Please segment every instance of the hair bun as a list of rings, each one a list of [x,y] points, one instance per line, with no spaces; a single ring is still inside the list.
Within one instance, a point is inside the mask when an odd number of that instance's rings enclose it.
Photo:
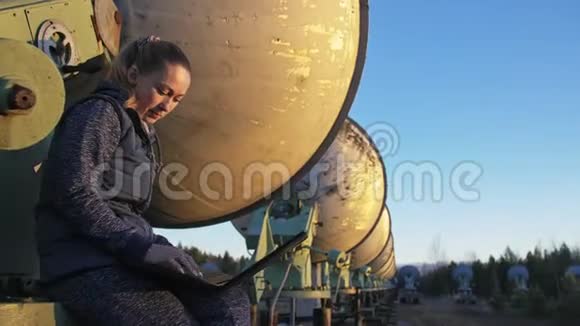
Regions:
[[[145,37],[137,41],[137,47],[140,49],[147,44],[151,42],[155,42],[160,41],[160,37],[159,37],[155,35],[152,35]]]

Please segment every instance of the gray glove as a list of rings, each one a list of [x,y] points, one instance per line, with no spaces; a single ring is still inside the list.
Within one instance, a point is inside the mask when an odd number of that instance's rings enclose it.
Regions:
[[[171,246],[157,244],[153,244],[147,251],[143,259],[145,263],[161,267],[162,268],[182,274],[188,274],[199,277],[203,276],[200,269],[192,257],[181,249]]]

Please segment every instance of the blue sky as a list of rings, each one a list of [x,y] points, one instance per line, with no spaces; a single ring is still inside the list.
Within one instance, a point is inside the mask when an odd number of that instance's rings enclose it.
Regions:
[[[580,139],[580,1],[498,0],[475,1],[413,0],[397,1],[373,0],[371,4],[371,29],[365,72],[350,116],[364,127],[378,122],[390,124],[396,131],[398,150],[394,153],[385,152],[384,157],[390,179],[388,204],[392,213],[395,248],[399,263],[429,261],[433,258],[429,251],[434,239],[438,238],[447,259],[461,260],[474,253],[485,260],[491,254],[498,255],[509,244],[517,253],[524,254],[538,243],[547,248],[565,241],[571,245],[580,245]],[[191,230],[157,230],[172,240],[213,252],[228,250],[236,256],[245,253],[244,241],[227,222],[221,225]],[[410,190],[393,197],[394,190],[410,184],[394,178],[394,172],[406,167],[403,163],[417,164],[425,161],[441,173],[443,184],[443,199],[436,202],[431,200],[429,183],[425,184],[427,190],[425,199],[413,200]],[[480,195],[479,201],[463,201],[452,193],[449,181],[453,168],[467,161],[473,162],[483,172],[473,185]]]

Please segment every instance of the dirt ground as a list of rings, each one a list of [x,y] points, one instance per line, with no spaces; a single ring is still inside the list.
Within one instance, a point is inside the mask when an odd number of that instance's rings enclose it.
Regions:
[[[462,305],[454,303],[451,298],[444,298],[430,299],[424,298],[421,304],[416,305],[402,304],[397,304],[397,312],[398,326],[565,326],[560,323],[553,321],[542,321],[529,319],[513,314],[501,314],[494,312],[486,303],[478,303],[474,305]]]
[[[499,313],[495,311],[485,302],[479,302],[473,305],[456,304],[450,297],[443,297],[441,298],[422,298],[421,304],[405,304],[397,303],[394,311],[396,323],[385,325],[386,326],[495,326],[580,326],[579,322],[564,323],[550,320],[536,320],[522,316],[514,312],[510,313]],[[348,318],[345,322],[339,323],[335,322],[333,325],[355,326],[353,318]],[[296,326],[313,326],[312,322],[308,321],[297,321]],[[280,323],[279,326],[287,326],[290,324],[286,323]]]

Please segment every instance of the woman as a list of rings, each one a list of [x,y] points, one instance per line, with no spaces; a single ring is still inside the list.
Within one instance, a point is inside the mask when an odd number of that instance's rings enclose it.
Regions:
[[[159,165],[154,158],[155,134],[153,125],[174,110],[189,88],[191,80],[190,63],[182,51],[174,44],[150,37],[132,43],[122,51],[113,64],[110,77],[88,98],[67,109],[55,131],[48,158],[43,167],[43,182],[37,213],[37,235],[39,247],[42,291],[49,298],[62,304],[81,324],[114,325],[249,325],[249,304],[247,294],[239,288],[215,294],[195,293],[174,288],[144,271],[149,268],[161,268],[169,273],[201,274],[190,255],[171,245],[164,237],[154,234],[151,225],[141,217],[150,204],[153,179]]]

